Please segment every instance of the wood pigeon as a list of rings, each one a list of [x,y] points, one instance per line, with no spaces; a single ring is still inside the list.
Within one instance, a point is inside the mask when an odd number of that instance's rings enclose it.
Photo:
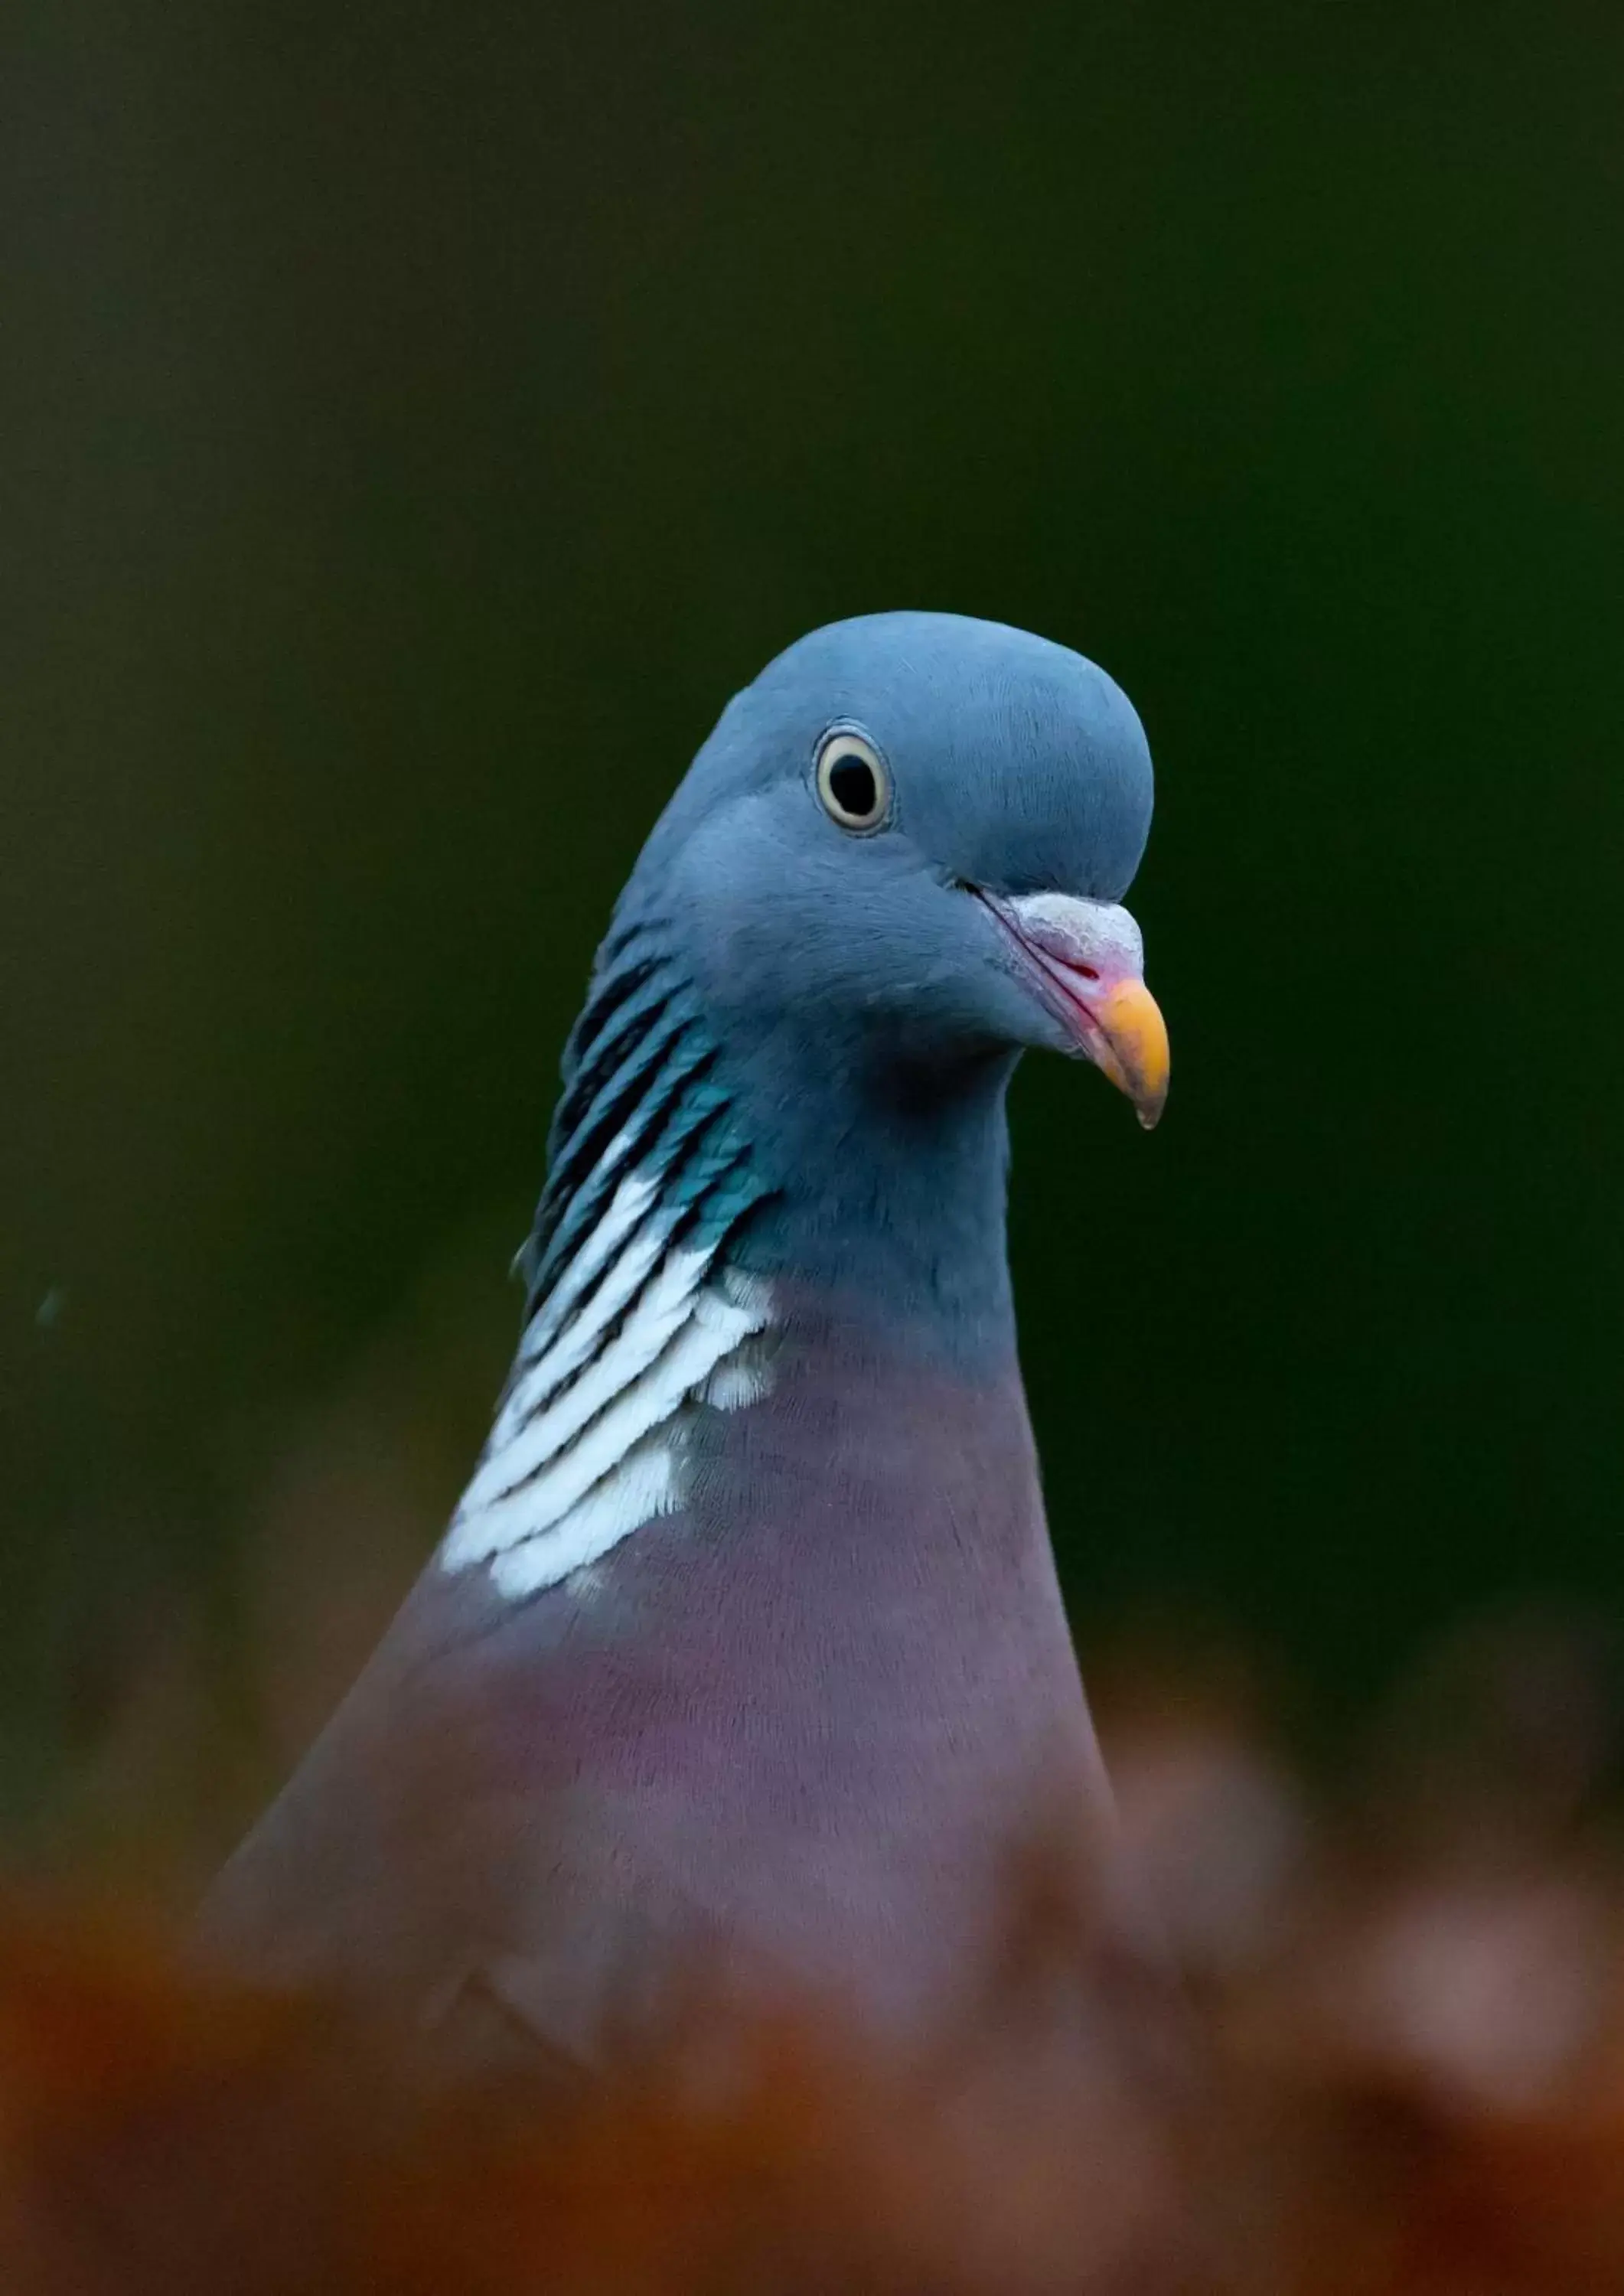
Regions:
[[[1020,1371],[1005,1242],[1006,1086],[1024,1046],[1088,1059],[1154,1124],[1168,1086],[1168,1037],[1143,978],[1141,933],[1122,906],[1152,818],[1152,765],[1137,715],[1117,685],[1081,655],[1018,629],[947,614],[892,611],[835,623],[796,642],[729,703],[655,827],[617,905],[565,1055],[544,1194],[521,1264],[528,1290],[521,1338],[489,1439],[439,1547],[354,1690],[217,1883],[204,1917],[210,1943],[270,1980],[337,1988],[424,2031],[508,2030],[587,2059],[660,1970],[696,1949],[740,1976],[820,1988],[888,2031],[920,2032],[987,1952],[1013,1841],[1038,1810],[1092,1830],[1105,1791],[1053,1562]]]

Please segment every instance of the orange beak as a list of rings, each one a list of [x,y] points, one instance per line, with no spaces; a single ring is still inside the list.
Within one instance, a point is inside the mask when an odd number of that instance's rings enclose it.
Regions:
[[[1153,1128],[1165,1105],[1170,1070],[1170,1048],[1166,1025],[1158,1004],[1142,980],[1128,976],[1108,985],[1102,995],[1079,998],[1095,1025],[1097,1039],[1085,1046],[1089,1056],[1108,1079],[1130,1099],[1144,1128]]]

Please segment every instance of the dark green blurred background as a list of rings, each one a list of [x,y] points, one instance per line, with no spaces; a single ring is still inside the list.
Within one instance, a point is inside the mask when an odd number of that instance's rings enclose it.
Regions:
[[[1160,812],[1135,902],[1175,1043],[1175,1096],[1153,1141],[1091,1077],[1031,1063],[1018,1086],[1014,1245],[1029,1384],[1080,1637],[1146,1602],[1219,1615],[1357,1700],[1446,1618],[1506,1594],[1624,1602],[1618,1395],[1624,1317],[1613,1017],[1624,984],[1617,718],[1624,424],[1624,11],[1557,4],[647,7],[35,2],[7,39],[3,811],[0,1696],[8,1807],[21,1811],[102,1716],[146,1621],[196,1612],[229,1661],[256,1598],[242,1561],[287,1453],[371,1365],[361,1449],[411,1454],[401,1574],[478,1442],[517,1314],[502,1274],[537,1185],[557,1053],[603,917],[650,820],[729,693],[808,625],[890,604],[940,606],[1022,622],[1096,656],[1136,699],[1160,764]]]

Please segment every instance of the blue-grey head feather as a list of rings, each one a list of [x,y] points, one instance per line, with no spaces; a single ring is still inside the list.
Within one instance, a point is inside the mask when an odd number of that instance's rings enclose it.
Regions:
[[[652,832],[619,902],[566,1056],[546,1189],[523,1261],[532,1312],[610,1200],[623,1165],[654,1173],[695,1228],[725,1234],[742,1264],[841,1285],[862,1283],[959,1349],[1013,1343],[1003,1247],[1004,1086],[1018,1050],[1053,1028],[1011,971],[993,919],[972,890],[1010,897],[1052,892],[1114,902],[1132,880],[1151,822],[1152,774],[1142,726],[1121,689],[1083,656],[1023,631],[952,615],[899,611],[841,622],[801,638],[729,703]],[[834,725],[859,733],[885,764],[892,800],[880,834],[849,835],[820,805],[813,776],[820,743]]]
[[[897,828],[916,858],[947,876],[1014,892],[1052,890],[1118,901],[1132,882],[1148,835],[1152,805],[1152,769],[1143,728],[1128,698],[1103,670],[1078,652],[1021,629],[949,613],[897,611],[857,618],[813,631],[785,650],[728,704],[651,837],[636,877],[672,865],[674,851],[718,813],[745,818],[750,800],[770,800],[805,777],[819,737],[834,722],[857,724],[876,739],[898,778]],[[808,857],[816,817],[802,820]]]

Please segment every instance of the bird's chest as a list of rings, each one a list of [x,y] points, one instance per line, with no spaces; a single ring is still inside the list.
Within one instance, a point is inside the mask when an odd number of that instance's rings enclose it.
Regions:
[[[601,1569],[522,1609],[484,1641],[485,1703],[504,1791],[532,1804],[539,1857],[580,1873],[577,1890],[545,1893],[566,1922],[570,1896],[589,1906],[612,1873],[624,1893],[806,1967],[896,1992],[928,1981],[936,1956],[962,1956],[988,1921],[1005,1862],[1025,1824],[1094,1797],[1094,1746],[1054,1578],[1023,1402],[1013,1367],[984,1380],[791,1329],[775,1357],[771,1391],[742,1411],[717,1414],[694,1457],[685,1505],[627,1538]]]

